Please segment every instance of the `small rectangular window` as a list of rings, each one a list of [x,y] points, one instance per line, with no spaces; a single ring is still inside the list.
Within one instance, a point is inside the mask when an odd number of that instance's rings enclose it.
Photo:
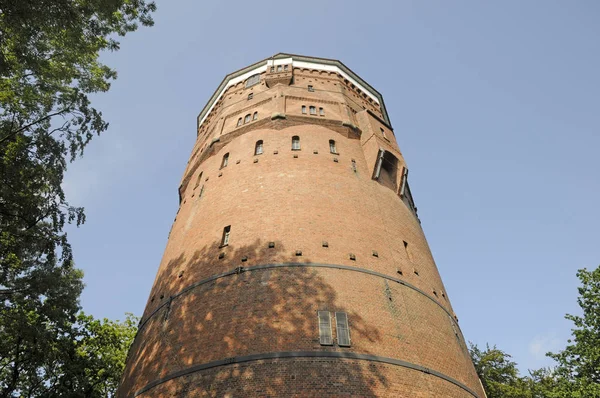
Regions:
[[[304,104],[301,108],[302,110],[302,114],[306,114],[307,112],[306,107]]]
[[[282,65],[278,65],[277,68],[277,72],[281,72],[282,70]]]
[[[332,331],[331,324],[331,317],[329,311],[318,311],[319,333],[319,339],[321,345],[329,345],[327,346],[333,345]]]
[[[308,85],[308,91],[310,92],[314,92],[314,87],[312,85]]]
[[[221,246],[227,246],[229,242],[231,226],[226,226],[223,231]]]
[[[294,136],[293,138],[292,136],[292,150],[300,150],[300,140],[298,136]]]
[[[275,72],[275,67],[273,66],[270,67],[270,72],[273,73]]]
[[[316,115],[316,107],[314,106],[310,106],[309,109],[311,115]]]
[[[325,115],[324,110],[325,109],[321,107],[320,106],[319,111],[320,116],[324,116]]]
[[[336,312],[335,314],[336,320],[336,324],[338,345],[342,347],[348,347],[351,345],[347,314],[343,312]]]
[[[284,65],[284,71],[287,71],[288,69],[288,65]]]
[[[249,93],[247,98],[248,100],[252,100],[253,98],[253,93]]]

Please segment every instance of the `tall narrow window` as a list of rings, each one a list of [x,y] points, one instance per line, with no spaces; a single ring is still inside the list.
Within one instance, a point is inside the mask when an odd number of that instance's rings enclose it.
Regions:
[[[284,65],[284,71],[287,71],[288,69],[288,65]]]
[[[293,136],[292,139],[292,150],[300,150],[300,141],[299,136]]]
[[[302,114],[306,114],[307,112],[306,106],[304,105],[302,105],[301,110],[302,110]]]
[[[251,118],[251,115],[249,114],[247,114],[244,119],[244,123],[246,123],[250,122]]]
[[[319,335],[320,345],[333,345],[333,341],[331,323],[331,317],[329,311],[318,311]]]
[[[253,120],[257,120],[258,118],[258,112],[254,112],[252,119]]]
[[[308,85],[308,91],[310,92],[314,92],[314,87],[312,85]]]
[[[260,140],[256,142],[255,147],[255,155],[259,155],[263,153],[263,140]]]
[[[379,152],[377,162],[375,166],[375,170],[373,175],[373,179],[377,180],[383,185],[397,192],[398,187],[397,182],[397,177],[398,159],[390,152],[380,149]]]
[[[319,110],[319,114],[320,116],[324,116],[325,115],[324,108],[320,107]]]
[[[270,68],[270,72],[273,73],[275,72],[275,66],[271,66]]]
[[[229,153],[227,153],[223,156],[221,168],[227,167],[228,163],[229,155]]]
[[[311,116],[312,115],[316,115],[316,108],[315,106],[310,106],[309,108]]]
[[[403,243],[407,257],[408,257],[408,259],[412,261],[413,259],[412,253],[408,246],[408,242],[404,241],[403,242]]]
[[[241,116],[238,120],[237,125],[238,127],[242,125],[242,120]]]
[[[229,242],[231,226],[226,226],[225,228],[224,226],[223,232],[221,246],[227,246]]]
[[[194,189],[198,187],[201,182],[202,177],[203,173],[203,171],[201,171],[197,179],[196,184],[195,183]]]
[[[253,93],[249,93],[247,98],[248,100],[252,100],[253,98]]]
[[[277,68],[277,72],[282,72],[282,65],[278,65]]]
[[[336,145],[335,141],[333,140],[329,140],[329,143],[330,153],[335,154],[337,154]]]
[[[336,322],[336,329],[337,335],[338,345],[342,347],[348,347],[351,345],[347,314],[343,312],[335,312]]]

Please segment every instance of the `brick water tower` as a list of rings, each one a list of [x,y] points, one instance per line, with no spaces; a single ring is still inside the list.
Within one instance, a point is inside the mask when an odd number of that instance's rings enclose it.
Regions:
[[[227,75],[197,117],[197,138],[179,188],[180,206],[130,354],[118,395],[122,397],[446,397],[485,398],[456,318],[422,230],[408,182],[408,171],[380,93],[338,60],[279,54]]]

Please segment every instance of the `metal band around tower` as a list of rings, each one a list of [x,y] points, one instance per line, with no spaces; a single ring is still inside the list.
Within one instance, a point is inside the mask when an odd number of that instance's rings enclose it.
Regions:
[[[378,272],[357,267],[334,264],[314,263],[299,263],[292,262],[288,263],[277,263],[261,265],[250,267],[238,267],[230,271],[212,276],[192,284],[183,289],[176,294],[170,297],[147,316],[138,326],[138,332],[142,329],[153,316],[165,306],[170,304],[172,300],[186,293],[195,288],[218,279],[246,272],[258,271],[267,269],[278,268],[303,267],[309,267],[338,269],[363,273],[382,278],[392,281],[407,287],[421,294],[429,299],[437,305],[453,319],[453,315],[449,311],[434,298],[422,290],[415,286],[400,279]],[[456,324],[459,329],[461,328]]]
[[[162,378],[149,383],[134,394],[135,398],[136,397],[165,382],[197,372],[216,367],[255,361],[261,360],[295,358],[326,358],[362,360],[383,363],[402,367],[422,372],[444,380],[453,384],[464,390],[476,398],[480,398],[476,393],[464,384],[457,380],[451,377],[431,369],[415,364],[397,359],[366,354],[362,354],[347,352],[305,351],[297,352],[275,352],[249,355],[224,359],[196,365],[190,367],[173,373]]]

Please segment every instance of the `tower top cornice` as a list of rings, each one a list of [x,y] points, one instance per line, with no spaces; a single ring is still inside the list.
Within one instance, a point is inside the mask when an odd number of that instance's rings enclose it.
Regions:
[[[383,117],[387,124],[391,125],[385,106],[382,95],[374,88],[339,60],[285,53],[279,53],[226,75],[198,116],[197,119],[198,126],[202,123],[226,90],[231,86],[235,85],[253,75],[267,71],[268,67],[287,64],[292,66],[292,68],[299,68],[314,69],[337,73],[361,90],[380,106]]]

